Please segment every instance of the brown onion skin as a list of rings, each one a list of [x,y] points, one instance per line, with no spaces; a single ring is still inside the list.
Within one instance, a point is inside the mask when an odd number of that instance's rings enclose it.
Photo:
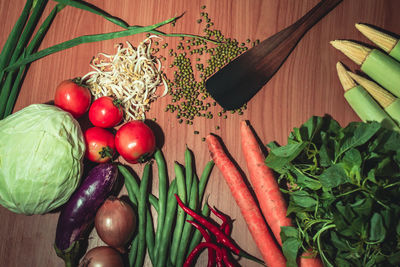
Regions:
[[[113,248],[106,246],[100,246],[90,249],[86,254],[79,265],[79,267],[124,267],[124,263],[123,259],[121,255],[118,251]]]
[[[126,252],[125,251],[124,247],[128,242],[131,238],[135,230],[136,226],[136,215],[132,208],[128,203],[123,200],[119,198],[113,197],[109,197],[103,204],[99,209],[96,214],[95,221],[95,228],[99,236],[103,242],[112,247],[118,250],[122,253]]]

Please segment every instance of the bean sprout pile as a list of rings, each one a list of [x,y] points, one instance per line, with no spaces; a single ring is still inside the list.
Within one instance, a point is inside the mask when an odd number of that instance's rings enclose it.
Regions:
[[[86,83],[95,99],[104,96],[111,96],[121,100],[124,108],[124,121],[137,120],[144,120],[146,111],[150,110],[150,103],[159,97],[165,96],[168,92],[168,85],[161,72],[161,61],[151,54],[152,38],[160,38],[153,34],[140,43],[136,49],[127,41],[125,48],[121,43],[117,47],[117,51],[115,55],[111,55],[100,53],[92,61],[90,65],[94,70],[88,73],[82,78]],[[163,93],[157,93],[157,87],[161,84],[165,85]]]

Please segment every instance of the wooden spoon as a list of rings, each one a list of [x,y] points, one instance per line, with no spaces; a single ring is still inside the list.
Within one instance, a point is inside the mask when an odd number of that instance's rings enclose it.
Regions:
[[[306,32],[338,4],[343,0],[322,0],[313,8],[295,23],[265,40],[258,45],[250,49],[229,63],[210,77],[206,82],[206,89],[217,102],[225,109],[230,110],[240,108],[246,103],[265,85],[281,66],[303,36]]]

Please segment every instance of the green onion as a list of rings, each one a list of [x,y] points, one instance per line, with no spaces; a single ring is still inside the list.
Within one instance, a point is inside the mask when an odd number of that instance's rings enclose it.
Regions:
[[[120,31],[101,34],[86,35],[75,38],[53,46],[42,50],[19,60],[15,63],[9,66],[5,70],[7,71],[12,70],[22,65],[24,65],[49,55],[81,44],[94,42],[113,39],[132,35],[142,33],[158,28],[173,21],[177,18],[175,17],[164,21],[163,22],[148,26],[133,26],[126,30]]]
[[[24,8],[19,18],[13,28],[0,54],[0,119],[1,119],[11,114],[13,108],[24,76],[28,69],[28,64],[43,57],[80,44],[112,39],[140,33],[149,32],[165,36],[186,36],[216,43],[220,42],[199,36],[187,34],[167,34],[156,30],[157,28],[166,24],[175,22],[180,17],[175,17],[153,25],[143,27],[141,26],[130,26],[124,21],[88,3],[79,1],[65,0],[54,0],[58,3],[46,19],[29,44],[27,44],[30,39],[48,1],[46,0],[27,0]],[[49,28],[56,14],[63,9],[67,5],[88,11],[101,16],[107,20],[125,29],[124,31],[82,36],[50,47],[37,52],[36,51],[45,34]]]

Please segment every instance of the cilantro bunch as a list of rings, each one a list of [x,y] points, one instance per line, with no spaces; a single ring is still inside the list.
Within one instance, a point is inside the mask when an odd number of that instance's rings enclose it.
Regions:
[[[293,227],[282,227],[283,250],[289,266],[295,266],[298,255],[310,249],[320,256],[325,266],[400,266],[400,133],[386,129],[379,122],[353,122],[343,128],[335,120],[328,116],[320,117],[314,116],[301,126],[291,131],[286,146],[279,146],[274,143],[267,144],[271,151],[266,159],[266,164],[279,174],[279,183],[288,203],[288,214],[293,220]]]

